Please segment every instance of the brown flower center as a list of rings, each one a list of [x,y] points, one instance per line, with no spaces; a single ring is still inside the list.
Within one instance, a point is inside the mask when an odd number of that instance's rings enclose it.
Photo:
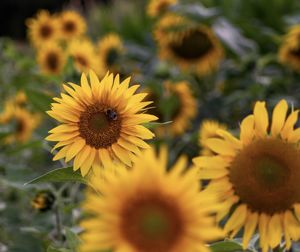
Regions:
[[[118,60],[119,54],[118,50],[114,48],[112,48],[112,50],[111,48],[107,54],[106,58],[106,62],[107,66],[111,67],[112,66],[115,64],[116,64],[117,60]]]
[[[294,57],[295,57],[300,60],[300,48],[296,48],[298,49],[294,49],[290,51],[290,54]]]
[[[49,69],[54,72],[57,71],[59,63],[59,58],[57,54],[58,53],[53,52],[49,52],[46,57],[46,62]]]
[[[293,203],[300,203],[300,189],[298,185],[300,178],[300,154],[294,145],[278,139],[262,139],[254,142],[244,148],[236,157],[232,163],[230,169],[230,180],[234,187],[235,193],[240,197],[241,201],[247,204],[249,208],[255,211],[271,214],[282,212],[292,207]]]
[[[45,24],[41,26],[40,29],[40,36],[45,39],[49,38],[52,35],[53,31],[52,27],[46,24]]]
[[[108,107],[103,104],[98,103],[87,107],[85,111],[80,115],[79,126],[80,136],[85,139],[87,144],[97,149],[102,148],[106,148],[110,146],[118,140],[120,135],[121,127],[121,118],[114,109]]]
[[[68,33],[73,33],[76,29],[76,25],[73,21],[69,20],[65,22],[64,21],[63,27],[64,31]]]
[[[85,56],[84,58],[82,55],[76,55],[74,58],[76,62],[80,65],[84,67],[88,67],[89,66],[88,61]]]
[[[147,192],[143,193],[140,193],[127,201],[122,210],[121,215],[121,231],[124,237],[137,251],[148,252],[163,252],[170,251],[176,244],[181,237],[184,231],[183,218],[182,213],[171,197],[155,192]]]
[[[211,40],[206,33],[196,29],[189,32],[183,37],[181,41],[170,44],[171,49],[175,55],[186,60],[196,60],[208,54],[211,49],[212,51],[213,45],[211,41]]]

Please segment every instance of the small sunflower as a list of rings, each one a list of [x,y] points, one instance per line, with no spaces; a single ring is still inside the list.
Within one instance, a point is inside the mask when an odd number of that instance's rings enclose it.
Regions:
[[[91,41],[87,39],[77,39],[71,41],[68,46],[68,52],[69,54],[72,58],[74,62],[75,68],[76,68],[78,72],[84,72],[86,73],[91,69],[98,73],[99,73],[99,66],[98,61],[96,56],[95,58],[96,52],[95,47]]]
[[[140,124],[149,122],[157,119],[155,116],[144,113],[147,105],[151,104],[151,102],[142,102],[147,93],[134,94],[140,85],[129,86],[130,77],[120,83],[119,75],[107,74],[100,82],[95,74],[92,70],[89,75],[90,79],[90,85],[85,74],[81,75],[81,85],[77,85],[72,83],[63,86],[68,94],[61,94],[61,98],[53,98],[57,102],[52,104],[52,109],[47,113],[63,124],[49,131],[50,135],[46,139],[50,141],[58,141],[54,148],[62,147],[55,156],[54,160],[65,158],[66,163],[74,158],[74,170],[80,169],[83,176],[87,174],[92,167],[95,174],[101,167],[109,167],[119,160],[119,161],[131,167],[135,154],[140,154],[140,148],[146,148],[149,146],[142,140],[153,138],[154,134],[146,128]]]
[[[215,196],[200,190],[199,182],[193,168],[187,170],[187,158],[183,156],[179,158],[175,165],[167,173],[167,149],[162,147],[158,157],[153,149],[149,149],[143,152],[131,170],[123,167],[118,167],[114,170],[105,170],[101,178],[94,177],[91,182],[93,186],[100,194],[96,194],[93,190],[88,191],[86,200],[83,207],[92,216],[81,223],[84,231],[81,237],[83,242],[79,250],[81,252],[95,252],[113,248],[115,251],[138,252],[154,252],[197,251],[210,252],[205,243],[222,237],[223,233],[215,224],[215,218],[211,215],[218,207]]]
[[[43,48],[39,49],[37,55],[37,61],[43,73],[49,75],[56,75],[60,74],[65,66],[66,62],[66,56],[63,50],[60,46],[55,43],[48,43],[43,46]]]
[[[177,0],[151,0],[148,5],[147,8],[147,12],[150,17],[156,17],[160,16],[166,12],[169,7],[176,4],[177,2]]]
[[[290,66],[292,68],[297,71],[300,71],[300,25],[295,25],[297,26],[292,27],[289,32],[285,37],[279,51],[279,60],[282,64]]]
[[[32,200],[31,203],[32,207],[37,210],[41,212],[45,212],[51,210],[54,204],[55,200],[55,196],[49,191],[39,191]]]
[[[31,113],[25,109],[21,108],[10,102],[6,102],[4,111],[0,115],[0,126],[7,126],[9,134],[5,138],[5,142],[9,144],[14,142],[18,142],[23,143],[29,140],[31,136],[34,129],[38,126],[39,122],[39,116]]]
[[[63,11],[59,17],[60,29],[61,37],[66,40],[77,38],[85,34],[86,30],[86,24],[84,19],[80,14],[75,11],[69,11]]]
[[[218,39],[210,28],[201,24],[195,24],[183,17],[172,14],[170,14],[163,17],[158,23],[154,33],[155,39],[157,40],[159,49],[159,56],[163,59],[171,61],[178,65],[183,71],[193,71],[200,75],[206,75],[217,69],[223,57],[223,49]]]
[[[57,19],[55,16],[51,16],[48,11],[44,10],[42,10],[37,14],[36,18],[31,18],[26,21],[26,23],[28,27],[28,35],[31,42],[36,48],[43,47],[45,43],[53,41],[59,38],[59,29]]]
[[[277,247],[283,239],[286,241],[285,245],[288,250],[291,246],[291,241],[300,240],[300,190],[299,186],[300,176],[300,152],[299,148],[300,128],[293,129],[298,118],[299,111],[292,111],[288,116],[288,103],[282,99],[273,110],[272,123],[270,124],[265,102],[259,102],[255,104],[253,115],[247,116],[240,125],[240,139],[236,138],[226,131],[222,130],[217,131],[219,138],[210,138],[206,140],[206,145],[216,154],[210,157],[204,156],[195,158],[194,162],[200,169],[201,178],[211,180],[207,189],[219,193],[224,202],[224,209],[217,214],[220,221],[224,216],[230,215],[226,223],[224,228],[233,238],[243,227],[243,247],[246,248],[253,234],[257,229],[260,239],[260,246],[263,252],[267,252],[271,248]]]
[[[98,54],[100,58],[100,66],[102,67],[102,71],[103,75],[108,71],[114,72],[118,72],[119,70],[117,64],[119,59],[121,55],[124,51],[124,47],[121,38],[116,34],[112,33],[107,35],[98,42]]]
[[[225,130],[227,129],[226,125],[220,123],[214,120],[204,120],[201,124],[199,131],[199,145],[202,147],[201,154],[205,156],[209,156],[213,155],[213,153],[210,149],[205,146],[205,143],[208,138],[217,138],[219,137],[217,133],[218,130]]]
[[[183,134],[189,127],[192,119],[195,118],[197,111],[197,100],[193,97],[189,83],[185,81],[182,81],[173,83],[169,82],[165,82],[162,97],[158,97],[155,93],[149,95],[153,97],[154,103],[155,108],[152,110],[155,115],[161,119],[161,122],[172,121],[168,124],[159,126],[156,130],[157,134],[161,136],[168,134],[175,136]]]

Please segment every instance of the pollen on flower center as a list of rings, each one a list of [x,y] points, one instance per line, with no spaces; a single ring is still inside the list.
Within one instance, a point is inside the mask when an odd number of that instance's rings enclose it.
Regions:
[[[51,35],[53,31],[51,27],[47,25],[43,25],[42,27],[41,25],[40,32],[40,33],[43,38],[47,38]]]
[[[207,54],[213,47],[213,46],[208,36],[204,33],[198,30],[192,30],[187,33],[187,34],[183,36],[182,40],[178,42],[171,44],[171,47],[174,53],[178,56],[185,59],[191,60],[195,60]]]
[[[294,145],[282,141],[278,139],[261,139],[254,142],[244,148],[236,157],[233,161],[230,168],[230,180],[234,187],[235,193],[240,197],[241,201],[245,203],[254,211],[262,212],[272,214],[284,211],[290,208],[295,203],[300,202],[300,190],[298,186],[300,175],[300,154]]]
[[[125,205],[121,214],[121,225],[122,233],[129,243],[139,251],[146,251],[144,252],[156,251],[160,252],[165,251],[169,251],[179,238],[183,231],[183,221],[180,210],[174,205],[168,197],[150,193],[141,196],[137,196],[133,199],[129,200],[127,204]]]
[[[79,129],[81,137],[85,139],[87,144],[97,149],[101,148],[105,148],[111,145],[117,141],[120,135],[121,127],[121,118],[114,114],[115,117],[111,117],[111,114],[108,114],[107,111],[113,111],[106,106],[102,104],[93,104],[95,105],[88,106],[85,111],[81,114],[79,122]]]

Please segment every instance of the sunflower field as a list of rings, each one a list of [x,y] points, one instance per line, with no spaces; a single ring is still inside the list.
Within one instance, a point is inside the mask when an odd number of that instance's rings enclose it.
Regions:
[[[105,0],[35,1],[2,1],[0,5],[4,16],[7,5],[12,11],[12,16],[7,12],[2,27],[12,27],[11,33],[0,33],[0,252],[258,252],[300,252],[300,0]],[[17,23],[18,16],[24,19]],[[55,8],[49,7],[51,1]]]

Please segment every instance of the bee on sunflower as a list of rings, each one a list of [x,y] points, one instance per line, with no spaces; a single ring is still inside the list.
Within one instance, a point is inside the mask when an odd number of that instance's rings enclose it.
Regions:
[[[210,74],[218,68],[223,58],[223,49],[218,39],[210,28],[202,24],[198,24],[191,21],[184,17],[173,14],[168,14],[159,20],[154,31],[154,37],[158,44],[159,53],[159,57],[165,60],[168,60],[178,65],[178,67],[184,71],[192,71],[201,76]]]
[[[56,16],[50,15],[48,11],[44,10],[40,10],[42,11],[38,12],[36,18],[31,18],[26,21],[26,24],[28,28],[28,35],[29,39],[33,46],[37,48],[42,47],[43,47],[45,43],[51,42],[57,40],[59,37],[59,23]]]
[[[103,168],[109,167],[118,162],[131,166],[137,154],[139,154],[141,148],[147,148],[148,146],[143,139],[152,139],[154,134],[141,124],[150,122],[157,119],[157,117],[146,113],[145,109],[151,102],[142,101],[148,95],[145,93],[134,94],[140,85],[134,85],[129,88],[130,77],[120,82],[119,75],[115,76],[107,73],[104,78],[100,81],[94,72],[90,71],[89,78],[89,82],[84,72],[81,76],[81,85],[71,83],[62,86],[68,94],[61,93],[61,98],[54,98],[55,102],[47,113],[62,124],[49,131],[50,135],[46,139],[50,141],[58,142],[53,149],[62,147],[54,157],[54,160],[65,158],[66,163],[74,158],[73,166],[75,171],[80,169],[83,177],[91,170],[96,173]]]
[[[137,159],[132,169],[126,169],[123,165],[112,169],[106,169],[103,173],[101,178],[93,176],[91,183],[95,190],[89,190],[83,206],[84,210],[90,214],[89,218],[82,221],[80,225],[84,230],[81,236],[83,242],[79,248],[79,252],[95,252],[101,250],[113,249],[117,251],[137,252],[141,251],[145,252],[156,251],[170,252],[177,251],[198,251],[207,252],[211,250],[205,245],[209,242],[223,237],[223,231],[215,225],[215,218],[212,214],[219,206],[216,197],[207,191],[201,191],[195,168],[187,169],[187,158],[182,155],[167,173],[167,148],[162,147],[158,156],[153,149],[147,149]]]
[[[281,46],[279,50],[279,60],[282,64],[287,65],[293,69],[297,71],[300,71],[300,42],[299,38],[300,34],[300,25],[297,25],[292,27],[288,33],[284,38]]]
[[[27,142],[31,137],[34,130],[39,124],[40,120],[39,116],[30,112],[24,108],[22,108],[11,102],[6,102],[4,110],[0,115],[0,126],[6,126],[8,129],[8,135],[4,138],[4,142],[10,144],[14,142],[23,143]]]
[[[256,230],[259,234],[261,251],[266,252],[280,245],[282,240],[285,240],[285,247],[289,250],[292,241],[297,241],[300,237],[300,191],[299,187],[300,173],[300,151],[299,147],[300,135],[300,128],[294,128],[298,118],[299,110],[288,112],[288,103],[282,99],[274,108],[270,124],[265,102],[256,102],[254,112],[243,120],[240,126],[240,137],[236,138],[225,130],[217,130],[218,137],[209,138],[205,140],[206,145],[215,155],[198,157],[193,160],[200,170],[199,172],[202,179],[209,179],[210,182],[207,189],[219,194],[223,202],[224,208],[216,214],[219,221],[228,215],[229,217],[224,227],[226,232],[233,238],[243,227],[243,247],[247,248],[249,241]]]
[[[107,35],[98,41],[97,46],[97,51],[100,58],[100,65],[101,69],[99,70],[102,74],[103,75],[108,71],[115,73],[120,71],[119,67],[118,66],[118,61],[125,50],[121,39],[118,34],[112,33]]]
[[[83,17],[78,13],[75,11],[69,10],[67,11],[63,11],[58,18],[59,18],[59,22],[60,34],[61,38],[65,40],[70,40],[81,37],[81,36],[85,34],[86,30],[86,23]]]
[[[170,6],[175,5],[177,2],[177,0],[150,0],[150,1],[147,7],[147,14],[151,17],[153,18],[161,16],[166,13],[166,12]]]
[[[42,47],[44,48],[39,49],[37,53],[37,61],[39,65],[42,72],[43,73],[49,75],[56,75],[60,74],[63,70],[65,66],[67,58],[67,57],[65,53],[61,47],[55,42],[49,42]]]

